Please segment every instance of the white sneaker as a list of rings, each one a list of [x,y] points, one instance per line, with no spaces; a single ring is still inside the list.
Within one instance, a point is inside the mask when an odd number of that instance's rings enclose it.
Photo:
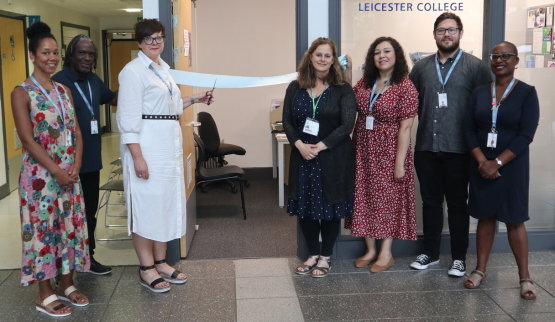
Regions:
[[[464,276],[466,272],[466,268],[465,261],[459,260],[454,260],[452,263],[452,265],[448,272],[448,275],[451,276],[456,277],[460,277]]]
[[[433,260],[428,256],[424,254],[420,254],[414,262],[410,264],[410,267],[414,269],[422,270],[426,269],[430,266],[434,265],[439,264],[440,260],[439,259],[435,260]]]

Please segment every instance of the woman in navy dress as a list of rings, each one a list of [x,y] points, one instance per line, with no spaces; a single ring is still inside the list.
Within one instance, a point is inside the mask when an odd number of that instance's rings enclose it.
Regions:
[[[352,214],[354,182],[354,155],[350,135],[354,125],[356,112],[356,102],[352,88],[345,80],[343,71],[338,61],[337,51],[333,41],[327,38],[318,38],[312,44],[304,56],[299,67],[298,79],[290,84],[287,90],[284,102],[283,121],[284,129],[292,148],[290,162],[288,212],[292,216],[299,216],[300,226],[308,245],[310,256],[295,272],[301,275],[310,274],[314,277],[325,277],[331,267],[330,257],[340,228],[341,219]],[[319,237],[321,233],[323,246],[320,248]]]
[[[479,220],[477,231],[477,267],[467,278],[464,284],[465,288],[477,288],[486,276],[486,266],[495,236],[496,221],[505,222],[507,229],[509,242],[519,269],[521,297],[528,300],[536,299],[534,282],[530,278],[528,267],[528,240],[524,222],[529,220],[528,210],[529,184],[529,146],[532,141],[539,122],[539,103],[535,88],[514,78],[514,72],[519,62],[517,47],[509,42],[501,42],[494,47],[491,56],[491,68],[495,76],[494,84],[479,87],[475,89],[467,114],[465,129],[466,140],[473,157],[471,161],[468,211],[471,216]]]

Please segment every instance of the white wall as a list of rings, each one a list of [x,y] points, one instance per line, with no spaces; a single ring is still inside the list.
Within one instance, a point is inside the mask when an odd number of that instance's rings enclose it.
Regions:
[[[193,63],[197,72],[241,76],[271,76],[285,74],[296,71],[295,50],[295,0],[238,0],[234,1],[198,1],[196,7],[196,28],[193,32]],[[246,156],[227,156],[228,163],[244,167],[272,167],[272,146],[269,121],[270,100],[284,97],[287,84],[249,89],[216,89],[214,93],[216,103],[209,106],[196,104],[198,109],[211,113],[217,124],[220,136],[227,143],[236,144],[245,148],[247,152]],[[206,88],[197,88],[198,91],[206,91]]]
[[[99,25],[100,30],[106,30],[110,29],[121,30],[133,30],[134,26],[137,21],[137,17],[132,17],[124,16],[118,17],[111,16],[109,17],[99,17]]]

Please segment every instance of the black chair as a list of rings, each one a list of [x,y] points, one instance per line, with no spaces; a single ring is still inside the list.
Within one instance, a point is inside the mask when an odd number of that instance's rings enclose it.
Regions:
[[[202,139],[194,132],[194,138],[197,148],[196,180],[196,184],[197,186],[205,183],[230,180],[238,180],[240,185],[241,199],[244,220],[246,220],[246,214],[244,198],[243,177],[245,174],[244,170],[237,166],[225,166],[208,169],[203,166],[205,155],[205,147]]]
[[[226,155],[245,155],[247,151],[243,148],[234,144],[222,143],[219,134],[216,124],[211,114],[204,112],[198,112],[197,119],[201,124],[198,131],[201,138],[205,145],[205,155],[203,161],[206,162],[213,158],[217,159],[217,166],[222,167],[228,164],[224,159]],[[237,192],[235,187],[232,182],[227,182],[230,186],[233,192]],[[249,187],[250,185],[247,179],[242,179],[246,187]],[[206,185],[201,185],[202,192],[206,192]]]

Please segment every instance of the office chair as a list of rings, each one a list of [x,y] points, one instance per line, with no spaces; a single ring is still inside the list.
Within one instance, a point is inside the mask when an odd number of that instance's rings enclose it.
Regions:
[[[205,155],[203,161],[204,162],[208,161],[214,158],[217,159],[217,166],[222,167],[228,163],[224,158],[227,155],[245,155],[247,151],[243,148],[233,144],[221,143],[219,133],[215,122],[211,114],[204,112],[198,112],[197,119],[201,124],[198,131],[201,140],[203,141],[205,149]],[[233,183],[229,181],[228,183],[234,193],[237,191]],[[247,179],[242,179],[246,187],[251,186]],[[206,185],[202,185],[201,188],[202,192],[207,192]]]
[[[203,164],[205,156],[205,147],[201,138],[194,132],[194,138],[197,148],[196,180],[196,185],[199,185],[210,182],[233,180],[238,180],[240,185],[241,199],[244,220],[246,220],[246,212],[245,208],[243,182],[242,178],[245,174],[244,170],[237,166],[225,166],[208,169],[204,168]]]

